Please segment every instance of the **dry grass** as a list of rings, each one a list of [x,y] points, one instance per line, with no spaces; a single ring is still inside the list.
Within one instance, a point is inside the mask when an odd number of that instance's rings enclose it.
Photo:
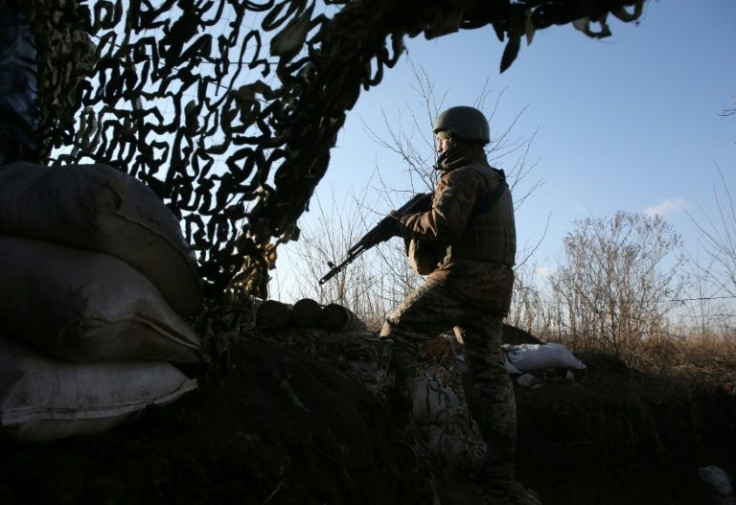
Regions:
[[[736,336],[732,335],[720,337],[713,336],[693,337],[668,341],[663,344],[657,344],[647,347],[642,354],[642,363],[650,371],[687,380],[695,385],[709,389],[721,389],[732,395],[736,395]]]
[[[721,389],[728,394],[736,396],[736,332],[728,330],[718,334],[672,337],[660,336],[644,340],[629,339],[630,346],[616,353],[593,338],[573,338],[558,335],[554,340],[563,343],[575,352],[598,352],[611,354],[620,358],[630,367],[645,373],[682,380],[696,387],[711,390]]]

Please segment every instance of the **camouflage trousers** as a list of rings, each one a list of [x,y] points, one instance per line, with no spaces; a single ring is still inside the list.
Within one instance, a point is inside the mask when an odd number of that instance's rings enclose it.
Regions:
[[[497,439],[514,440],[516,433],[516,407],[513,389],[505,365],[505,357],[501,348],[502,318],[488,314],[487,310],[469,306],[466,302],[457,299],[443,283],[430,280],[409,295],[403,303],[388,316],[380,336],[392,341],[388,381],[395,381],[395,388],[401,389],[409,402],[413,399],[418,360],[418,349],[421,344],[452,328],[461,340],[475,398],[474,405],[469,409],[491,451]]]

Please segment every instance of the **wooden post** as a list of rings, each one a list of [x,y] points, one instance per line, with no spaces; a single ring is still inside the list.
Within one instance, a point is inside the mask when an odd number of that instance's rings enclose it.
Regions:
[[[265,300],[257,307],[256,318],[256,326],[261,329],[278,330],[283,329],[289,326],[291,322],[290,312],[292,308],[287,304],[274,300]]]
[[[350,310],[338,304],[333,303],[325,306],[322,310],[320,316],[319,324],[321,328],[331,332],[344,331],[364,331],[366,328],[364,322]]]
[[[293,307],[291,313],[292,319],[298,326],[307,327],[316,326],[319,322],[322,308],[318,302],[312,299],[305,298],[296,302]]]

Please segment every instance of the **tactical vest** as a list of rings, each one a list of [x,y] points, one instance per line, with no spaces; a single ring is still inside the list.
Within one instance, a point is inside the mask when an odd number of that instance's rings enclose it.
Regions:
[[[510,190],[506,189],[494,203],[484,209],[483,200],[491,195],[499,184],[506,184],[498,170],[482,164],[473,164],[468,166],[482,176],[485,182],[486,191],[478,199],[478,204],[469,219],[464,233],[462,237],[448,245],[443,264],[453,259],[468,259],[505,264],[511,266],[515,264],[516,242],[516,235],[513,203]]]

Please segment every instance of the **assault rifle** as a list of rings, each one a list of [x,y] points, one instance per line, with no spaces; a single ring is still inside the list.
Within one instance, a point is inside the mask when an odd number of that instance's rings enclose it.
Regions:
[[[354,245],[348,251],[347,258],[339,264],[335,265],[332,261],[326,264],[331,268],[329,272],[318,281],[320,285],[324,284],[338,273],[346,266],[367,250],[382,242],[387,240],[394,236],[397,224],[397,218],[393,216],[399,217],[406,214],[425,211],[431,208],[431,193],[422,193],[416,195],[401,207],[395,211],[394,215],[385,216],[375,227],[370,230]]]

